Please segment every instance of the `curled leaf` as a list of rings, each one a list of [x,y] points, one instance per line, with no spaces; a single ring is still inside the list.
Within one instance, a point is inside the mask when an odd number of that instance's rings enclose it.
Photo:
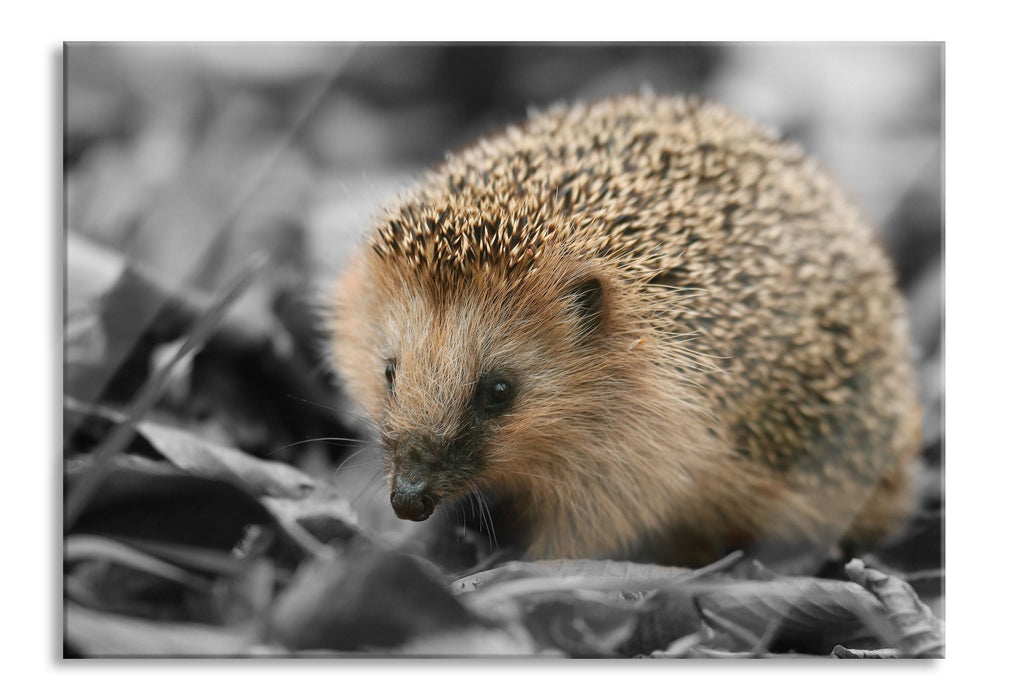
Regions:
[[[752,650],[776,642],[780,645],[812,653],[826,653],[841,640],[859,639],[871,634],[873,623],[883,616],[882,609],[878,601],[857,585],[836,580],[798,577],[784,577],[769,581],[716,582],[697,592],[697,604],[702,616],[711,626],[735,639],[737,648]]]
[[[567,596],[557,596],[538,601],[529,601],[523,616],[524,625],[542,648],[559,650],[572,657],[581,658],[617,657],[617,650],[633,633],[637,625],[637,606],[619,601],[597,593],[584,592]]]
[[[894,634],[894,644],[904,656],[919,658],[941,658],[945,656],[945,626],[917,596],[910,584],[898,578],[866,566],[861,559],[854,559],[844,567],[851,579],[871,593],[881,603]]]
[[[452,589],[463,594],[473,607],[488,616],[503,621],[520,621],[533,635],[542,648],[559,650],[571,656],[622,656],[645,653],[667,646],[672,640],[698,631],[701,623],[690,594],[682,589],[687,582],[703,577],[706,571],[618,561],[574,560],[554,560],[533,562],[513,562],[457,580]]]

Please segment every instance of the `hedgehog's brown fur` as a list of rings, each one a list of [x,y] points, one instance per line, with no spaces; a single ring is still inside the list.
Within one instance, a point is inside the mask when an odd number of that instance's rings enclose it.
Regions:
[[[833,183],[795,146],[716,104],[691,99],[633,96],[547,111],[447,159],[380,222],[341,280],[335,302],[335,358],[346,385],[380,427],[391,474],[403,468],[397,442],[406,434],[458,447],[431,476],[438,494],[447,498],[475,488],[511,499],[529,530],[531,556],[623,556],[647,546],[653,559],[699,564],[732,547],[767,541],[786,544],[866,546],[895,531],[910,508],[910,468],[918,443],[918,415],[903,308],[888,264],[869,229]],[[475,381],[485,372],[503,368],[518,382],[509,412],[476,426],[467,412]],[[603,293],[600,315],[586,324],[571,290],[594,279]],[[388,360],[396,360],[395,390],[390,392],[383,374]]]

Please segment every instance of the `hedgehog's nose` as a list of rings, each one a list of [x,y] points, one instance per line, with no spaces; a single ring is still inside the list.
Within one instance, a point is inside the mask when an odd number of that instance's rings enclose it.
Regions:
[[[395,477],[394,484],[391,494],[392,507],[399,518],[417,521],[424,521],[433,513],[438,501],[437,497],[430,492],[427,481],[412,481],[400,475]]]

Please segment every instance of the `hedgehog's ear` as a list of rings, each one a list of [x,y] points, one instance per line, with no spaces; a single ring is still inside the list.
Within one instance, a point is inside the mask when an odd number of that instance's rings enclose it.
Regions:
[[[596,332],[602,323],[605,299],[603,285],[597,277],[587,277],[579,280],[569,287],[566,295],[569,300],[569,307],[576,317],[579,328],[579,335],[583,338],[588,338]]]

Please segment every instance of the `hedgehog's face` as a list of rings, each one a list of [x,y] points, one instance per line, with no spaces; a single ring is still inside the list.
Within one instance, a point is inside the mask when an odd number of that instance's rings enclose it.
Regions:
[[[595,341],[604,330],[606,285],[596,276],[581,273],[552,281],[545,274],[518,288],[485,280],[454,292],[405,284],[389,285],[371,301],[377,304],[364,314],[368,331],[356,338],[337,339],[337,352],[346,382],[369,411],[378,428],[389,476],[392,507],[400,518],[426,520],[441,500],[453,499],[475,488],[515,486],[518,475],[541,471],[557,446],[551,434],[564,435],[566,440],[581,427],[591,431],[591,421],[597,414],[601,354]],[[370,302],[364,293],[357,304]]]
[[[415,299],[395,305],[385,318],[380,356],[383,397],[380,411],[375,414],[390,477],[391,503],[399,518],[423,520],[430,516],[439,501],[465,491],[485,468],[486,445],[500,425],[508,420],[523,387],[523,371],[513,362],[486,359],[490,339],[476,332],[481,322],[467,305],[445,300],[435,305],[431,299]]]

